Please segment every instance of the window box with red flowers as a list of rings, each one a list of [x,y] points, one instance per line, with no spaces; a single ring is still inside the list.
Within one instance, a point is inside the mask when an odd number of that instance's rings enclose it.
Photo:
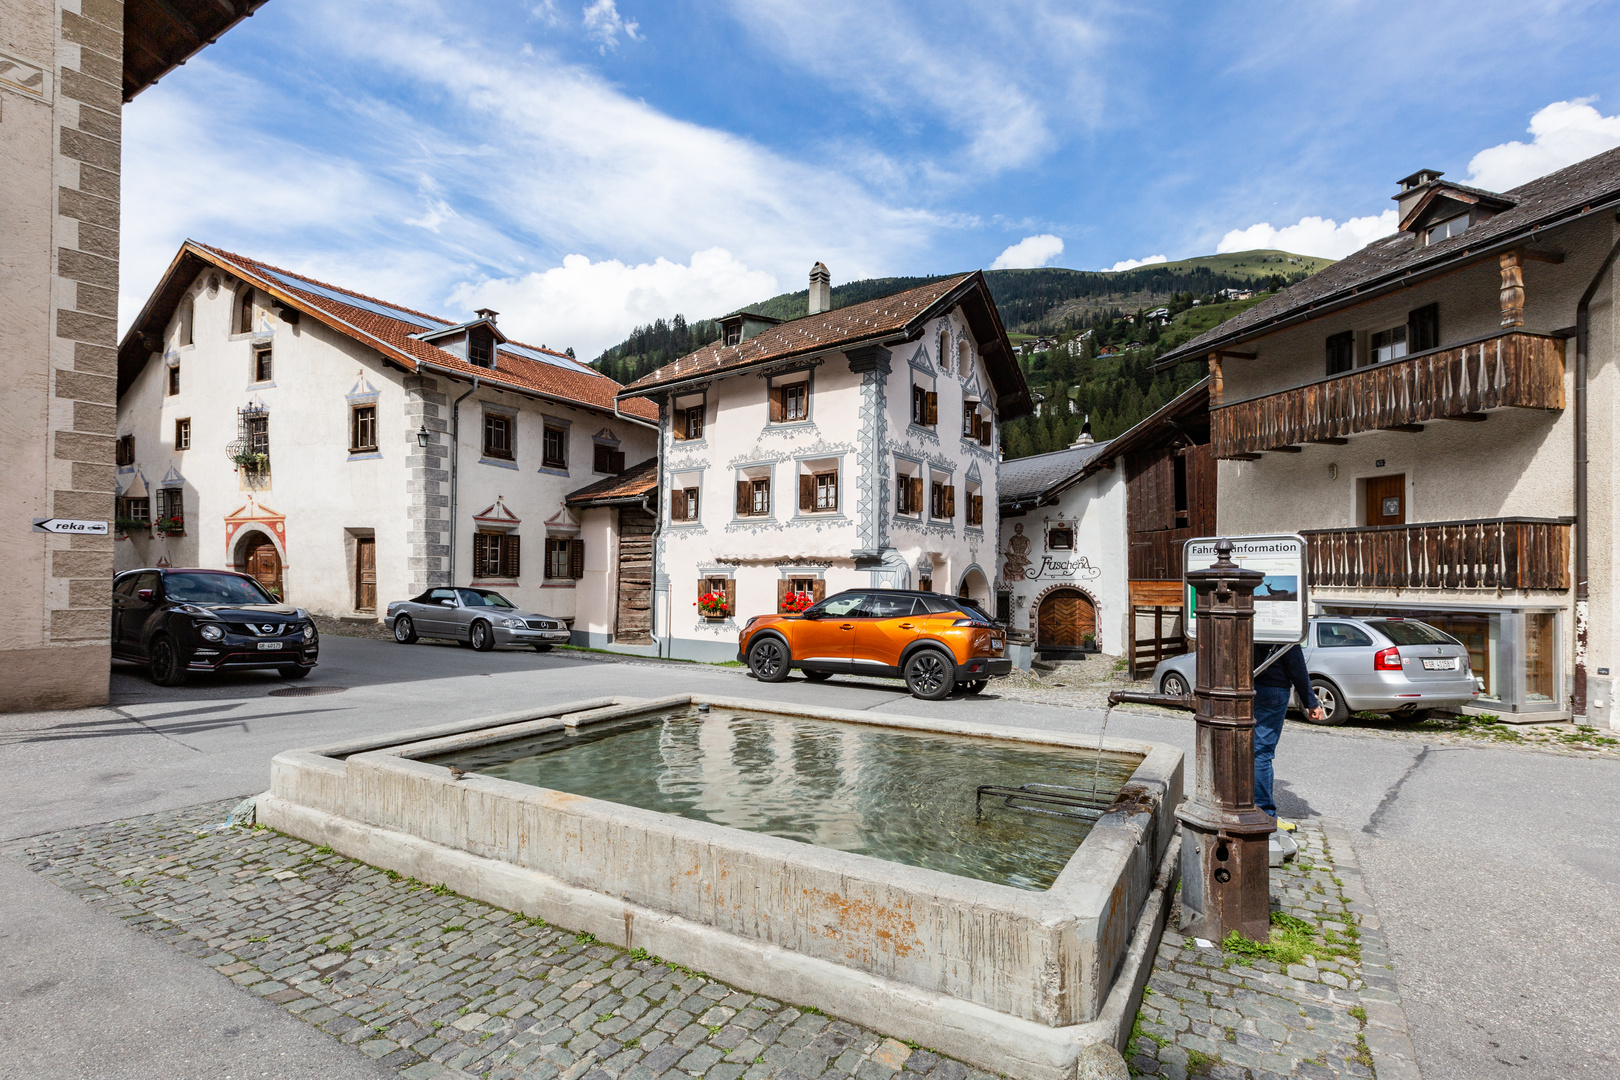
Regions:
[[[697,605],[701,618],[712,621],[720,621],[731,617],[735,610],[735,583],[732,578],[713,576],[700,579]]]
[[[800,614],[815,603],[814,596],[808,592],[788,592],[783,596],[780,606],[782,614]]]

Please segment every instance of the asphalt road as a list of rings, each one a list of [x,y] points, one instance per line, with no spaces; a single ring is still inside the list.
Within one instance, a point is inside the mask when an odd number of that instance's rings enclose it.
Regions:
[[[1279,806],[1285,815],[1335,818],[1349,827],[1391,943],[1422,1072],[1431,1079],[1620,1077],[1620,936],[1613,913],[1620,910],[1620,764],[1500,748],[1431,747],[1416,741],[1325,733],[1290,725],[1278,750]],[[481,654],[447,645],[401,645],[328,636],[319,669],[301,684],[251,672],[171,690],[156,687],[132,670],[115,670],[111,708],[0,717],[0,838],[7,839],[259,792],[267,786],[269,759],[283,749],[610,693],[645,696],[697,691],[1095,733],[1103,715],[982,695],[930,704],[913,700],[895,683],[847,680],[758,685],[739,670],[512,650]],[[236,988],[189,957],[100,915],[6,860],[0,860],[0,1029],[7,1032],[0,1077],[380,1076],[376,1064]],[[1108,733],[1192,749],[1190,719],[1115,712]],[[288,685],[343,690],[307,696],[269,696]]]

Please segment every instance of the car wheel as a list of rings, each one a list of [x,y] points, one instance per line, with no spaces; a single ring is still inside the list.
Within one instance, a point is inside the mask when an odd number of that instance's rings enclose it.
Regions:
[[[748,652],[748,666],[753,675],[762,682],[780,682],[787,678],[791,667],[787,646],[781,639],[774,637],[767,637],[753,643]]]
[[[940,700],[948,696],[955,686],[954,663],[935,648],[923,648],[914,653],[905,665],[904,674],[907,687],[914,696],[924,700]]]
[[[551,651],[553,645],[546,643],[534,643],[532,647],[536,653],[545,653]]]
[[[149,671],[153,682],[161,686],[176,687],[184,685],[187,679],[187,671],[180,659],[178,651],[169,637],[163,635],[153,640],[150,649]]]
[[[988,679],[980,679],[978,680],[972,680],[964,683],[962,688],[964,692],[970,695],[975,695],[979,694],[984,690],[988,683]]]
[[[1328,726],[1341,725],[1351,717],[1351,711],[1337,687],[1326,679],[1314,678],[1311,681],[1312,688],[1323,711],[1323,719],[1310,722]],[[1311,716],[1307,713],[1307,720]]]
[[[412,644],[419,640],[412,621],[409,616],[401,615],[396,620],[393,631],[396,642],[403,644]]]
[[[1162,682],[1161,691],[1164,695],[1175,696],[1187,696],[1191,691],[1184,677],[1180,673],[1172,671],[1166,674]]]
[[[295,680],[302,679],[308,676],[312,669],[300,666],[291,665],[278,668],[278,672],[282,678]]]
[[[491,651],[494,646],[494,637],[489,624],[483,621],[475,621],[470,628],[470,645],[475,651],[484,652]]]
[[[817,683],[825,682],[831,678],[832,673],[824,671],[801,671],[806,680]]]

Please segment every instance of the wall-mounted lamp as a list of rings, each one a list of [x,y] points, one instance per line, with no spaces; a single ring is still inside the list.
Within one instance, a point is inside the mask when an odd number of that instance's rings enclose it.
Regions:
[[[420,447],[426,448],[429,444],[431,437],[430,431],[423,424],[417,433],[417,440]]]

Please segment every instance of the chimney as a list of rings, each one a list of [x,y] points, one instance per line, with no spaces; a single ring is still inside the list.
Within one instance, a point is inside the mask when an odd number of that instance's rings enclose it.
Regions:
[[[1439,170],[1422,169],[1399,181],[1400,189],[1397,195],[1391,198],[1397,202],[1399,222],[1405,222],[1411,209],[1426,193],[1429,186],[1443,175]]]
[[[808,315],[814,315],[831,309],[830,290],[830,274],[826,266],[818,261],[810,271],[809,282]]]
[[[475,314],[480,318],[486,320],[493,326],[496,322],[498,312],[494,310],[486,308],[476,310]]]
[[[1075,442],[1071,444],[1070,448],[1077,448],[1093,444],[1094,442],[1089,414],[1087,414],[1085,418],[1080,432]]]

